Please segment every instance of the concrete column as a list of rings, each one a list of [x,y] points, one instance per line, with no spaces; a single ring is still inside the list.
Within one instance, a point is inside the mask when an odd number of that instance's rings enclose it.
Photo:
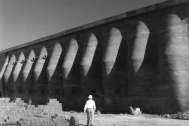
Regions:
[[[71,95],[76,93],[79,87],[79,85],[77,83],[77,77],[76,79],[74,73],[70,74],[73,69],[74,60],[75,60],[77,54],[78,48],[79,48],[76,40],[75,39],[71,39],[70,44],[69,42],[68,48],[66,52],[62,67],[64,86],[63,85],[64,91],[65,96]]]
[[[40,53],[35,66],[34,70],[34,74],[35,88],[35,97],[34,99],[35,103],[40,104],[45,104],[47,101],[47,95],[48,85],[46,71],[45,64],[47,63],[46,60],[48,55],[47,52],[46,48],[43,46]]]
[[[1,88],[2,96],[5,97],[5,84],[3,80],[3,76],[5,72],[9,62],[9,55],[7,55],[7,56],[4,63],[2,68],[0,72],[0,82]]]
[[[48,62],[47,71],[48,82],[49,92],[49,97],[52,98],[57,98],[61,96],[62,94],[63,88],[62,79],[61,79],[62,77],[60,76],[61,74],[62,73],[60,68],[56,68],[59,66],[57,66],[61,55],[62,53],[62,47],[60,43],[55,43],[55,44],[52,51],[49,63]]]
[[[94,66],[96,64],[94,64],[92,68],[92,66],[94,59],[94,57],[96,50],[98,42],[96,36],[94,34],[90,34],[90,35],[86,44],[83,56],[80,64],[81,72],[81,86],[84,93],[88,95],[91,94],[98,94],[100,87],[99,87],[100,82],[99,81],[98,82],[99,78],[97,78],[96,74],[99,74]]]
[[[6,97],[8,97],[13,98],[14,94],[14,88],[13,77],[12,76],[13,70],[16,64],[16,58],[14,54],[12,54],[10,58],[10,61],[5,72],[3,76],[4,76],[4,80],[6,93]]]
[[[17,64],[16,63],[15,68],[13,72],[13,79],[15,91],[15,98],[17,97],[22,98],[24,92],[23,91],[23,85],[24,87],[23,83],[22,74],[21,74],[23,69],[22,66],[23,66],[25,61],[25,57],[23,52],[21,52],[18,59]]]

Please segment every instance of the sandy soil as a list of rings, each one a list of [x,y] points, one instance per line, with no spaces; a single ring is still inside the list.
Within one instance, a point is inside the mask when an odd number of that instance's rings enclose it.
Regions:
[[[93,125],[96,126],[189,126],[189,120],[188,120],[170,119],[147,115],[138,115],[120,114],[100,114],[102,115],[95,114],[94,123]],[[87,119],[86,118],[86,114],[82,113],[72,112],[64,112],[66,118],[69,119],[71,115],[72,116],[77,116],[77,117],[79,120],[79,126],[86,126]]]

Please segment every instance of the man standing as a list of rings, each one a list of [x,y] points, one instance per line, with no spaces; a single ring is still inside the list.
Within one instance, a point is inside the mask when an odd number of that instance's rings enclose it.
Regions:
[[[86,103],[84,109],[84,113],[87,112],[87,126],[93,126],[93,123],[94,113],[96,109],[96,106],[94,100],[91,99],[93,99],[92,95],[89,95],[88,99],[89,99]]]

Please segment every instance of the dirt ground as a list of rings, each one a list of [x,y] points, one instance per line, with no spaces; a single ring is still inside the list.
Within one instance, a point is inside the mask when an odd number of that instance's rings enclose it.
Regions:
[[[94,123],[93,125],[96,126],[189,126],[189,120],[170,119],[166,118],[159,117],[157,116],[147,115],[141,114],[143,115],[139,115],[121,114],[99,114],[101,115],[95,114]],[[69,119],[71,115],[72,116],[76,116],[78,118],[79,122],[79,126],[86,126],[87,118],[86,119],[86,114],[82,113],[72,112],[64,112],[66,119]]]

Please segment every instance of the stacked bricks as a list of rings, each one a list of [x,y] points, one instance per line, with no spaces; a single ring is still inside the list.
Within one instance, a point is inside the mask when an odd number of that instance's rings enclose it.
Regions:
[[[10,102],[10,98],[0,98],[0,126],[6,125],[11,124],[9,125],[22,126],[78,126],[78,121],[75,121],[77,123],[73,123],[74,122],[72,121],[70,121],[71,123],[68,122],[63,115],[62,106],[61,102],[60,104],[56,99],[49,99],[49,103],[46,105],[38,105],[37,107],[34,105],[28,105],[21,100],[20,98],[15,98],[17,99],[13,102]],[[70,120],[73,120],[71,117]]]

